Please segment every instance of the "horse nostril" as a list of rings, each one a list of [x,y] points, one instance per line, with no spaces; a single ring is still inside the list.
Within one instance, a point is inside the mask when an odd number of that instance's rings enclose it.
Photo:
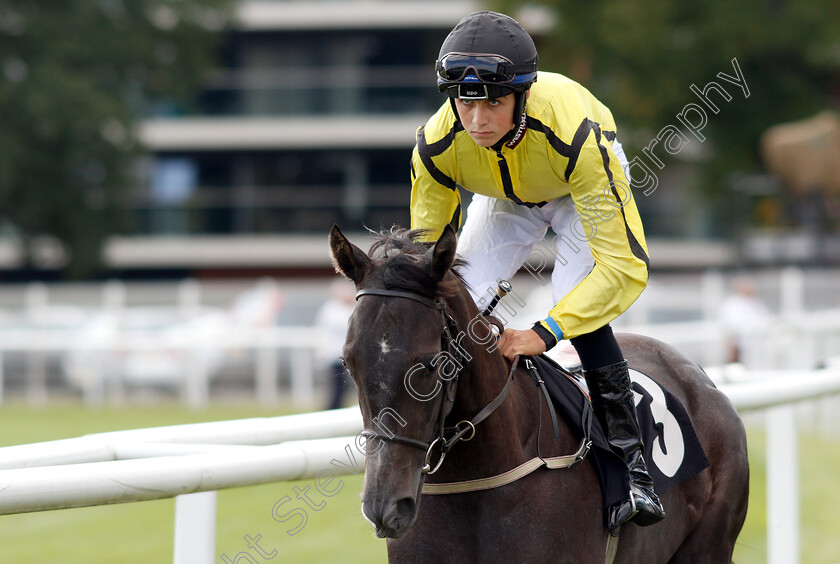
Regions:
[[[390,505],[383,514],[382,523],[388,537],[394,538],[398,538],[404,534],[413,522],[416,514],[416,504],[415,500],[409,497],[405,497]]]

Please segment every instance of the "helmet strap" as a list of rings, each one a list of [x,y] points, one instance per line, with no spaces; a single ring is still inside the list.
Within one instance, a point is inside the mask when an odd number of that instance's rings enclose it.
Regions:
[[[509,148],[514,148],[523,139],[527,126],[527,116],[526,111],[528,90],[526,90],[515,93],[516,99],[514,110],[514,123],[511,132],[511,137],[507,144]]]
[[[527,90],[514,93],[515,98],[514,113],[513,111],[514,121],[512,129],[505,134],[493,147],[498,151],[503,146],[513,149],[523,140],[527,127],[527,117],[526,110]]]

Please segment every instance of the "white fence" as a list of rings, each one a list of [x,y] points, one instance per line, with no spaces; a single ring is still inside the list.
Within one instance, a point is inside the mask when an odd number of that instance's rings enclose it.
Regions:
[[[200,329],[186,326],[171,332],[158,330],[114,331],[98,336],[80,335],[72,331],[49,329],[29,329],[25,331],[0,331],[0,402],[3,396],[4,378],[3,359],[11,353],[21,353],[27,357],[26,396],[32,404],[44,403],[48,395],[44,360],[50,353],[66,363],[73,384],[78,387],[86,404],[95,405],[121,401],[130,385],[161,385],[175,389],[184,405],[198,409],[208,404],[215,366],[220,362],[219,357],[229,354],[244,354],[253,358],[254,396],[263,405],[277,405],[280,389],[280,352],[288,357],[289,391],[291,401],[299,405],[312,405],[315,398],[316,351],[320,334],[312,327],[279,327],[220,329],[212,334],[202,333]],[[135,379],[126,378],[133,360],[142,365]],[[123,370],[114,370],[112,365],[117,362],[123,365]]]
[[[329,280],[295,282],[264,281],[233,284],[208,283],[186,280],[178,284],[156,285],[115,282],[82,287],[36,284],[0,287],[0,402],[6,387],[16,385],[30,404],[43,404],[55,387],[81,394],[86,404],[119,403],[135,388],[163,387],[178,394],[185,405],[199,408],[207,403],[218,381],[252,393],[261,404],[272,405],[285,395],[297,406],[318,405],[320,367],[317,355],[321,333],[312,326],[315,310],[329,295]],[[815,368],[827,357],[840,355],[840,271],[785,270],[753,274],[759,296],[775,314],[749,337],[745,358],[749,368]],[[628,312],[613,323],[614,329],[650,335],[674,345],[705,367],[724,364],[729,335],[718,311],[726,296],[729,276],[718,272],[686,275],[654,275],[647,290]],[[550,307],[550,288],[539,284],[532,276],[519,274],[513,288],[526,304],[517,310],[514,300],[500,306],[499,313],[516,313],[507,318],[512,327],[528,327]],[[278,296],[286,303],[279,311],[289,314],[282,325],[266,321]]]
[[[264,405],[276,405],[284,387],[293,403],[304,406],[316,404],[317,360],[320,333],[312,326],[311,314],[299,316],[306,326],[279,325],[273,322],[284,307],[279,302],[300,301],[298,284],[286,295],[275,281],[265,280],[246,285],[221,286],[188,280],[176,285],[134,287],[118,281],[81,289],[35,283],[13,289],[3,288],[0,312],[0,402],[12,371],[6,367],[14,365],[18,381],[22,375],[25,399],[33,405],[45,403],[56,379],[51,373],[57,371],[64,387],[80,393],[87,405],[122,402],[129,389],[157,387],[173,390],[187,407],[200,408],[209,401],[212,383],[234,364],[244,364],[245,385],[252,383],[254,397]],[[306,299],[310,302],[327,293],[320,291]]]
[[[353,446],[362,423],[356,407],[333,412],[88,435],[80,438],[0,449],[0,515],[176,496],[175,564],[201,564],[215,562],[215,489],[312,477],[323,471],[341,472],[330,461],[344,458],[345,449]],[[213,374],[213,354],[226,351],[247,351],[254,356],[254,391],[259,402],[276,403],[279,394],[280,352],[289,358],[289,382],[292,401],[311,406],[314,393],[316,331],[310,327],[235,327],[203,315],[193,284],[185,284],[179,291],[179,316],[193,322],[179,324],[176,330],[119,330],[109,321],[82,335],[73,326],[24,328],[13,323],[0,309],[0,396],[2,400],[4,357],[23,354],[26,361],[27,398],[41,403],[48,393],[43,364],[45,354],[59,355],[73,365],[82,394],[88,403],[106,402],[123,394],[124,374],[117,376],[107,359],[116,354],[124,359],[136,354],[148,359],[155,353],[177,351],[184,363],[167,367],[186,405],[199,406],[208,401]],[[785,270],[773,278],[775,319],[756,332],[754,357],[764,359],[764,367],[775,370],[720,372],[718,382],[741,412],[766,410],[768,439],[768,554],[771,564],[798,562],[799,548],[797,448],[793,402],[840,393],[840,367],[831,365],[830,358],[840,355],[840,309],[815,309],[800,270]],[[646,334],[674,344],[705,366],[722,364],[726,337],[712,310],[725,293],[725,278],[712,272],[691,287],[678,283],[664,289],[653,284],[616,329]],[[704,310],[691,321],[652,324],[656,310]],[[126,313],[119,284],[105,289],[102,309],[111,315]],[[37,286],[26,297],[29,320],[36,319],[46,300]],[[823,285],[833,296],[838,286],[835,279]],[[813,371],[816,364],[833,367]]]
[[[216,561],[215,545],[216,513],[215,490],[276,481],[309,478],[328,472],[339,475],[342,467],[330,464],[333,460],[346,458],[346,449],[356,449],[356,434],[362,429],[361,417],[357,408],[280,417],[197,424],[88,435],[81,438],[0,448],[0,515],[172,497],[176,497],[174,564],[209,564]],[[795,421],[792,402],[840,394],[840,367],[809,372],[767,371],[748,381],[720,386],[740,411],[767,410],[768,554],[770,564],[794,564],[799,561],[798,468]]]

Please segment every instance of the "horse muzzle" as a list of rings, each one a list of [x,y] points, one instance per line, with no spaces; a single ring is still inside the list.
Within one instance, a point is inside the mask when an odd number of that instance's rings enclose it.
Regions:
[[[371,502],[363,501],[362,511],[365,516],[375,527],[376,537],[385,538],[397,539],[404,535],[415,521],[417,505],[415,499],[410,497],[404,497],[396,500],[389,499],[378,502]]]

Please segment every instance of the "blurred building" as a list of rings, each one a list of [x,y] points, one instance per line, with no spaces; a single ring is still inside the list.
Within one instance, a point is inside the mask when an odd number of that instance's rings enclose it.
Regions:
[[[150,152],[138,165],[144,182],[131,198],[129,210],[138,229],[134,235],[109,238],[104,249],[106,276],[130,278],[236,275],[240,276],[325,274],[331,271],[325,235],[335,222],[358,242],[364,230],[409,224],[409,162],[417,128],[444,102],[435,85],[433,65],[444,37],[465,14],[488,7],[481,0],[236,0],[236,17],[224,34],[217,68],[191,105],[184,106],[161,101],[140,125],[139,136]],[[681,190],[658,189],[656,198],[641,202],[651,253],[659,270],[730,266],[738,254],[729,242],[704,239],[703,229],[690,226],[704,220]],[[539,40],[557,29],[551,10],[534,4],[512,14]],[[50,240],[33,242],[33,254],[40,269],[58,268],[64,260],[59,243]],[[671,165],[661,176],[664,184],[684,185],[692,181],[682,166]],[[0,268],[13,268],[20,255],[11,245],[0,240]]]
[[[192,109],[163,104],[141,126],[141,138],[153,154],[143,165],[148,186],[135,196],[131,210],[141,229],[140,236],[111,240],[106,251],[110,266],[118,270],[157,269],[304,269],[328,267],[326,233],[335,222],[350,232],[409,223],[409,159],[416,129],[442,103],[433,81],[433,65],[441,42],[460,17],[481,7],[475,1],[293,1],[241,0],[234,26],[227,32],[221,55],[223,66],[210,78]]]

